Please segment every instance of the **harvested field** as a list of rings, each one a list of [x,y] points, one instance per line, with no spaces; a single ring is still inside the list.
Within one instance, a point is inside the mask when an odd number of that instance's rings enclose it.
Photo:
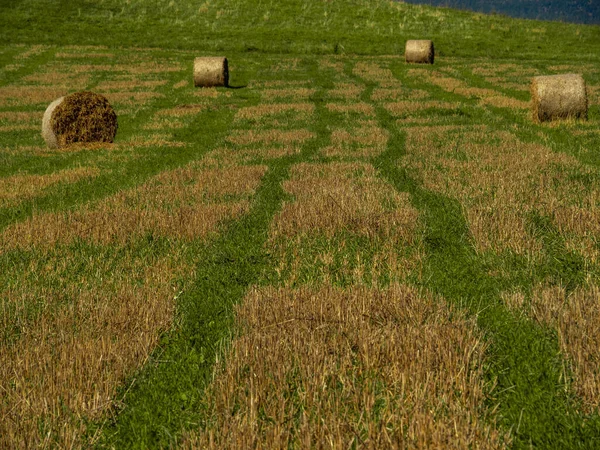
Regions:
[[[481,373],[485,349],[475,323],[447,307],[444,301],[400,284],[381,290],[358,287],[345,290],[328,286],[296,289],[253,288],[236,311],[241,333],[234,340],[224,362],[219,363],[208,395],[209,405],[207,430],[189,436],[184,448],[245,448],[255,446],[269,448],[314,447],[326,442],[333,448],[347,448],[367,442],[374,448],[467,448],[501,448],[502,437],[494,427],[479,421],[478,412],[486,390]],[[445,398],[443,406],[438,399]]]
[[[260,122],[264,119],[268,119],[267,123],[272,120],[281,116],[288,116],[291,122],[306,120],[314,114],[315,106],[311,103],[276,103],[274,104],[263,104],[256,106],[242,108],[235,114],[235,120],[239,121],[244,120],[252,122]]]
[[[295,144],[299,144],[315,137],[315,134],[305,129],[289,130],[268,129],[264,130],[236,130],[226,139],[233,144],[242,145],[263,144],[267,145],[278,144],[286,145]]]
[[[374,117],[375,111],[372,105],[362,102],[356,103],[330,103],[326,104],[326,108],[331,112],[339,113],[347,115],[350,114],[355,114]]]
[[[327,156],[348,157],[372,157],[381,154],[386,148],[389,137],[389,133],[384,129],[370,125],[365,125],[348,131],[341,129],[333,131],[331,137],[331,146],[327,147],[322,150],[323,154]]]
[[[600,318],[600,289],[594,283],[580,287],[568,293],[563,286],[541,285],[535,286],[530,299],[520,292],[507,293],[504,297],[505,302],[514,309],[523,312],[543,324],[551,326],[557,331],[561,349],[568,358],[569,364],[574,376],[572,381],[588,412],[596,411],[600,405],[600,376],[598,369],[600,362],[597,350],[600,343],[600,329],[598,325]]]
[[[566,170],[579,166],[575,159],[536,144],[525,144],[506,131],[491,133],[487,130],[466,130],[459,127],[423,127],[407,128],[407,155],[400,164],[415,171],[427,189],[445,193],[459,199],[464,208],[478,251],[492,250],[500,253],[507,248],[518,254],[539,255],[541,243],[527,232],[527,212],[535,209],[550,212],[564,201],[576,201],[580,197],[581,187],[565,180]],[[555,217],[556,222],[561,223],[561,218]]]
[[[52,256],[33,263],[24,274],[13,280],[12,285],[2,292],[2,313],[0,321],[0,384],[3,388],[3,400],[0,404],[0,446],[7,448],[36,448],[50,445],[59,448],[81,447],[87,420],[99,418],[113,407],[117,388],[145,362],[157,343],[159,334],[172,326],[176,278],[191,271],[176,253],[164,259],[151,258],[115,260],[97,255],[84,262],[96,273],[102,273],[103,277],[75,278],[69,276],[72,264],[81,264],[68,252],[57,251]],[[36,286],[47,286],[46,280],[55,282],[53,288]],[[32,305],[36,305],[38,312],[32,316]]]
[[[371,165],[357,162],[351,163],[313,164],[305,163],[295,165],[292,169],[290,180],[284,183],[284,189],[295,197],[295,202],[285,203],[282,210],[275,219],[272,232],[272,238],[283,236],[291,237],[302,233],[319,232],[331,237],[337,232],[344,230],[369,237],[387,237],[394,236],[407,242],[412,242],[417,223],[417,213],[410,205],[407,196],[397,193],[375,176],[375,171]]]
[[[357,62],[353,69],[353,74],[369,82],[376,83],[382,88],[398,88],[403,84],[393,74],[390,69],[383,68],[376,62],[369,63],[363,62]]]
[[[302,100],[308,100],[310,96],[314,95],[316,90],[312,88],[306,88],[303,87],[299,88],[277,89],[264,89],[262,92],[262,98],[268,101],[281,99]]]
[[[364,89],[364,87],[354,83],[342,82],[335,83],[335,88],[328,91],[328,97],[335,99],[357,100]]]
[[[59,244],[66,244],[79,240],[102,244],[125,243],[131,239],[149,234],[187,240],[205,236],[215,231],[222,222],[239,216],[248,210],[248,199],[253,193],[266,170],[263,166],[234,167],[227,170],[203,170],[200,164],[162,173],[135,189],[124,191],[97,204],[71,212],[42,214],[7,228],[0,236],[3,252],[10,249],[35,247],[50,248]]]
[[[55,185],[60,184],[75,183],[81,180],[86,179],[93,178],[99,175],[99,169],[90,167],[76,167],[78,168],[69,169],[44,175],[15,175],[4,178],[0,178],[0,208],[11,207],[19,203],[41,195],[49,188]]]

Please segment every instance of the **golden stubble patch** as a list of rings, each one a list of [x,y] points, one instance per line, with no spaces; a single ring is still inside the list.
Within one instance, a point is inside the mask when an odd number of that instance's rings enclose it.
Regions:
[[[269,101],[282,99],[303,100],[308,100],[311,96],[315,94],[316,89],[312,88],[300,87],[296,87],[292,88],[288,88],[276,89],[277,88],[264,89],[262,92],[262,99]]]
[[[248,121],[259,122],[263,119],[270,119],[289,114],[293,114],[293,120],[304,121],[306,120],[314,114],[315,105],[311,103],[267,103],[249,107],[245,107],[238,110],[235,116],[236,121],[246,120]]]
[[[120,92],[124,91],[126,92],[140,90],[144,91],[153,90],[159,87],[167,84],[168,80],[107,80],[99,83],[98,84],[95,89],[101,92]]]
[[[399,88],[375,88],[372,93],[371,100],[381,102],[379,101],[400,100],[421,100],[429,97],[430,95],[427,91],[419,89]]]
[[[0,179],[0,208],[10,207],[22,202],[41,195],[48,189],[58,184],[68,184],[75,183],[84,179],[90,179],[96,177],[100,174],[100,170],[93,167],[76,167],[78,168],[68,169],[44,175],[28,175],[24,174],[14,175]]]
[[[159,174],[137,188],[120,192],[95,204],[73,211],[40,214],[10,226],[0,236],[1,248],[6,251],[15,248],[28,248],[32,246],[50,248],[59,243],[69,243],[79,239],[97,244],[124,243],[149,233],[157,235],[187,240],[205,236],[216,231],[220,223],[240,216],[248,210],[250,198],[268,168],[264,166],[229,167],[221,169],[204,169],[201,163],[193,163],[187,166]]]
[[[43,86],[36,86],[26,85],[22,86],[11,85],[0,87],[0,107],[7,106],[22,106],[33,105],[48,104],[56,99],[69,93],[69,89],[65,87]]]
[[[376,156],[382,153],[386,150],[389,137],[389,132],[379,127],[371,125],[364,125],[348,130],[343,129],[333,130],[331,137],[331,145],[322,149],[322,153],[326,156],[343,157],[371,157]]]
[[[344,62],[340,60],[337,60],[333,58],[328,56],[329,57],[322,57],[318,62],[320,70],[331,70],[339,74],[343,74],[344,70]]]
[[[410,204],[407,193],[399,193],[377,177],[371,164],[354,162],[321,164],[315,163],[301,163],[292,167],[290,179],[283,184],[284,190],[296,198],[291,202],[284,202],[281,212],[275,217],[271,232],[271,238],[292,237],[299,234],[316,232],[331,237],[338,232],[345,231],[369,237],[395,238],[410,243],[414,242],[418,213]]]
[[[426,101],[401,101],[384,104],[385,109],[389,111],[393,116],[400,117],[409,116],[427,109],[436,109],[453,110],[457,108],[457,104],[454,103],[432,100]]]
[[[74,73],[70,71],[65,71],[64,68],[53,65],[49,65],[38,72],[26,76],[21,79],[25,82],[38,85],[42,85],[57,89],[57,88],[66,89],[68,93],[77,90],[84,90],[89,86],[91,78],[90,74],[86,73]]]
[[[222,361],[218,361],[212,385],[208,389],[206,427],[186,437],[183,448],[319,448],[325,444],[332,448],[503,448],[503,440],[509,440],[498,432],[491,414],[481,417],[484,399],[489,390],[483,379],[482,368],[484,361],[485,346],[475,321],[448,306],[444,300],[406,286],[395,284],[386,289],[354,287],[345,290],[327,285],[318,287],[294,289],[268,287],[251,289],[240,306],[236,307],[238,334]]]
[[[336,82],[334,85],[335,87],[327,92],[327,97],[335,99],[358,100],[361,94],[364,90],[364,86],[353,83],[345,82]]]
[[[508,131],[493,132],[485,128],[445,127],[414,127],[407,129],[406,154],[400,164],[415,173],[426,188],[457,198],[461,202],[478,250],[482,251],[491,250],[499,252],[509,249],[519,254],[538,255],[541,249],[541,243],[527,232],[527,214],[535,209],[548,214],[554,211],[555,220],[561,205],[579,201],[585,189],[581,183],[567,180],[568,171],[581,167],[574,158],[561,153],[555,153],[542,145],[524,143]]]
[[[363,102],[357,102],[355,103],[330,103],[326,104],[327,110],[331,112],[344,114],[347,115],[356,114],[365,116],[374,117],[375,115],[375,111],[374,107],[370,104]]]
[[[581,286],[568,293],[564,287],[546,284],[541,284],[534,287],[530,297],[526,296],[520,292],[507,293],[502,297],[509,307],[526,314],[543,324],[553,327],[557,331],[560,347],[566,357],[573,375],[573,385],[582,400],[586,412],[591,413],[597,410],[600,406],[600,358],[598,351],[600,344],[600,290],[597,285],[589,283],[585,286]]]
[[[273,129],[253,130],[234,130],[227,138],[228,142],[238,145],[249,145],[260,144],[270,146],[274,144],[288,145],[301,144],[310,139],[314,139],[316,134],[306,129],[286,130]]]
[[[192,270],[177,252],[172,250],[166,258],[128,256],[116,261],[103,255],[85,258],[86,275],[72,272],[73,265],[82,266],[82,260],[74,257],[71,249],[65,248],[32,262],[24,273],[15,274],[9,287],[0,293],[2,308],[0,319],[1,335],[10,339],[0,341],[0,383],[3,400],[0,404],[0,448],[81,448],[89,446],[83,441],[86,420],[100,420],[106,412],[113,407],[117,388],[144,363],[157,344],[159,336],[171,326],[174,312],[177,278],[190,276]],[[35,313],[30,312],[33,304],[40,310]]]
[[[149,122],[142,127],[143,129],[150,130],[169,130],[182,128],[188,125],[190,117],[192,117],[206,110],[206,105],[202,104],[183,104],[172,108],[163,109],[157,111]]]
[[[159,98],[163,98],[166,96],[162,93],[151,91],[121,91],[119,92],[110,92],[104,93],[105,96],[111,104],[118,106],[139,107],[140,105],[144,105],[153,100]]]
[[[377,62],[357,62],[353,69],[353,74],[367,81],[376,83],[383,88],[399,88],[403,83],[395,77],[390,69],[382,68]]]

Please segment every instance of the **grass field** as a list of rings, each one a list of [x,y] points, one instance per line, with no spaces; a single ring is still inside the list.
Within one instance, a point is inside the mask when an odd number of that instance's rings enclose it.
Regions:
[[[374,0],[261,2],[114,0],[59,2],[20,0],[0,5],[0,332],[0,448],[600,448],[600,155],[600,27],[518,20]],[[47,149],[40,134],[42,113],[53,99],[81,89],[105,94],[119,115],[116,143]],[[583,73],[589,92],[589,120],[535,125],[531,119],[529,85],[532,75]],[[193,57],[223,54],[229,58],[231,88],[193,88]],[[434,66],[406,65],[402,56],[406,38],[434,38],[437,52]]]

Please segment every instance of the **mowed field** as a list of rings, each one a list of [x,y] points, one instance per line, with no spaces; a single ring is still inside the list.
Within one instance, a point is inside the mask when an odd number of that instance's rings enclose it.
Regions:
[[[406,65],[402,54],[376,55],[228,53],[231,88],[194,88],[191,76],[196,50],[69,45],[8,44],[0,50],[0,448],[585,448],[600,447],[600,153],[600,65],[580,59],[499,59],[439,56],[433,66]],[[106,95],[119,117],[116,143],[79,145],[53,150],[44,146],[40,133],[43,111],[54,98],[83,89]],[[576,72],[584,75],[589,91],[589,120],[546,124],[531,121],[529,85],[532,76]]]

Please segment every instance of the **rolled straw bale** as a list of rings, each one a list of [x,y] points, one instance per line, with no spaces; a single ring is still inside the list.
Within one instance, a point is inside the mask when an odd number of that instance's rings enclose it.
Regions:
[[[409,63],[434,64],[434,46],[432,40],[407,40],[405,48],[405,61]]]
[[[534,121],[539,122],[549,121],[559,119],[576,118],[587,119],[588,104],[585,79],[579,74],[559,74],[561,75],[541,76],[533,77],[531,84],[532,107],[533,117]]]
[[[42,135],[47,145],[52,148],[61,147],[78,142],[113,142],[117,129],[117,116],[105,96],[90,92],[77,92],[58,99],[52,102],[45,111],[42,122]]]
[[[226,57],[199,57],[194,59],[194,85],[197,87],[205,87],[228,86],[229,77],[228,68],[228,62]]]

